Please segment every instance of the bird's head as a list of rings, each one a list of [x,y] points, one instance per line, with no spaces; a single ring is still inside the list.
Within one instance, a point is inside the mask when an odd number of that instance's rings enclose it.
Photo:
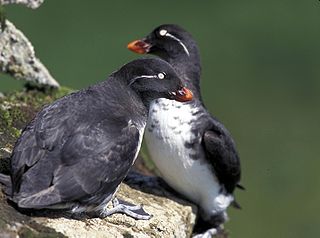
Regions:
[[[192,100],[193,96],[192,92],[187,88],[183,85],[180,79],[170,64],[158,58],[147,58],[143,59],[138,59],[131,62],[122,67],[119,72],[125,77],[130,88],[132,88],[137,94],[141,96],[142,100],[148,101],[148,102],[158,98],[165,98],[175,100],[180,102],[184,102]]]
[[[180,57],[181,58],[198,57],[198,48],[196,43],[190,34],[178,25],[170,24],[166,24],[157,27],[149,34],[146,37],[139,40],[135,40],[128,44],[128,49],[137,53],[144,54],[149,53],[154,54],[159,56],[167,61],[171,61],[169,59]]]

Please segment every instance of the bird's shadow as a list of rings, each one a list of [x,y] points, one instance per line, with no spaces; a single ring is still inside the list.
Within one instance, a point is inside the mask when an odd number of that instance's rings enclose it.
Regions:
[[[74,220],[83,220],[89,218],[95,218],[85,213],[72,213],[70,210],[66,209],[27,209],[18,207],[16,203],[13,202],[9,199],[7,199],[8,204],[13,207],[17,211],[20,213],[29,217],[35,217],[39,218],[44,217],[53,219],[60,218],[64,218]]]
[[[10,174],[10,157],[5,157],[1,158],[0,156],[0,173],[4,174],[8,174],[6,175]]]
[[[134,169],[131,169],[126,177],[123,182],[130,187],[145,193],[152,194],[157,196],[164,197],[168,198],[182,205],[192,205],[194,204],[190,201],[189,201],[182,195],[177,192],[172,188],[161,178],[157,176],[144,175]]]

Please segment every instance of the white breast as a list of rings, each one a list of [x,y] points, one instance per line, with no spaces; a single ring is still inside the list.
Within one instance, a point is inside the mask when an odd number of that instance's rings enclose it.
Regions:
[[[132,126],[138,129],[139,133],[139,137],[137,150],[134,157],[133,164],[134,164],[136,160],[140,150],[142,143],[143,135],[145,130],[146,124],[144,123],[138,124],[134,124],[131,119],[130,121],[129,119],[128,126]]]
[[[233,198],[230,196],[225,196],[220,193],[221,188],[209,165],[206,163],[204,153],[200,145],[201,141],[201,137],[197,138],[191,131],[192,123],[189,122],[193,119],[197,119],[192,115],[197,109],[191,104],[184,104],[171,100],[163,99],[159,99],[151,103],[148,121],[145,134],[146,143],[151,157],[159,170],[164,180],[172,187],[180,193],[184,195],[190,200],[201,206],[204,211],[210,215],[223,211],[228,207]],[[198,158],[194,159],[189,156],[196,153],[193,148],[186,148],[184,143],[193,142],[196,138],[198,145],[197,152]]]

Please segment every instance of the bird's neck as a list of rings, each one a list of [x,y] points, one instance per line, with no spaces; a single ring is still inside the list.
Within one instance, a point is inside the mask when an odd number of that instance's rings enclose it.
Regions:
[[[114,107],[114,111],[120,116],[118,117],[124,116],[120,114],[126,114],[135,122],[142,125],[143,124],[145,125],[147,120],[148,110],[146,106],[140,96],[129,86],[127,81],[120,77],[110,77],[109,80],[103,82],[105,90],[101,92],[105,95],[106,102],[109,106]],[[109,86],[112,85],[112,88]]]
[[[190,56],[186,55],[180,55],[179,57],[171,58],[167,60],[174,68],[177,72],[185,86],[189,88],[193,93],[195,98],[201,99],[200,85],[201,69],[200,57],[196,54],[196,55],[191,53]]]

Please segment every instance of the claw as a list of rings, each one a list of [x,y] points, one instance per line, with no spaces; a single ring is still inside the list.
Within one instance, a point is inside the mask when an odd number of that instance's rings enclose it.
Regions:
[[[135,219],[140,220],[149,220],[152,216],[145,211],[142,206],[129,203],[125,201],[119,200],[116,198],[115,197],[112,201],[114,207],[112,209],[108,210],[106,208],[102,210],[100,214],[100,218],[104,218],[113,214],[118,213],[122,213],[127,215]]]

